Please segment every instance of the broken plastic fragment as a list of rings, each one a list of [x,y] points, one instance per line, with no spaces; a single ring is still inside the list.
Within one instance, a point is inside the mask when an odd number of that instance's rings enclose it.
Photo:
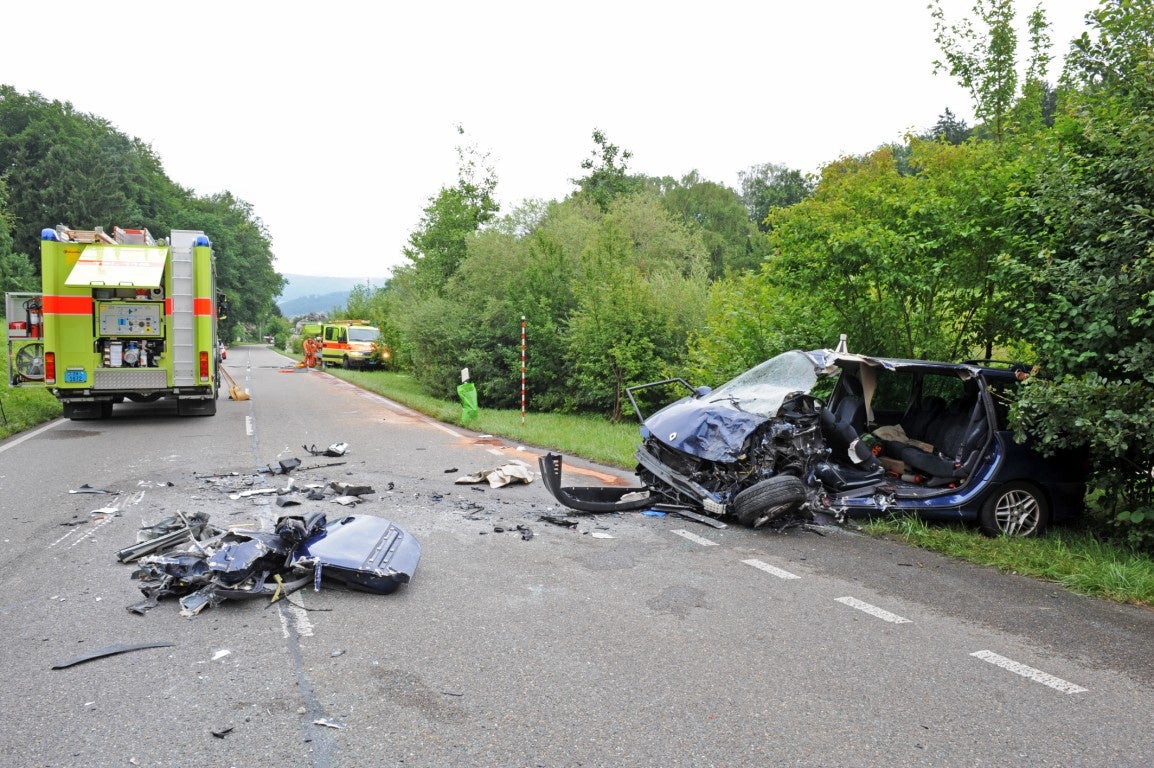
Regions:
[[[558,526],[572,528],[578,525],[577,521],[550,515],[542,515],[537,518],[541,521],[550,523]]]
[[[317,725],[335,729],[346,729],[347,725],[338,721],[323,718],[312,721]]]
[[[55,665],[51,669],[62,669],[96,659],[132,651],[162,647],[172,647],[176,643],[169,641],[161,641],[157,642],[131,643],[118,644],[104,647]]]
[[[330,483],[330,487],[342,495],[360,496],[364,495],[375,494],[374,490],[371,486],[365,485],[357,485],[335,481]]]
[[[348,448],[348,444],[344,442],[339,442],[331,445],[324,449],[317,449],[315,445],[309,446],[301,446],[313,456],[318,456],[339,457],[344,455]]]
[[[120,491],[110,489],[96,488],[86,483],[74,490],[69,490],[70,494],[86,493],[91,494],[116,494]]]
[[[242,498],[246,498],[258,495],[268,495],[277,493],[277,489],[273,488],[262,488],[258,489],[251,489],[243,491],[238,494],[230,494],[229,499],[236,500]]]

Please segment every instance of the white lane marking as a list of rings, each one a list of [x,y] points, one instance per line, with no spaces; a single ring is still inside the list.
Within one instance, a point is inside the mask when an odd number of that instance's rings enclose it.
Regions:
[[[254,421],[252,415],[245,416],[245,431],[246,435],[251,437],[254,433]]]
[[[67,539],[72,537],[78,533],[77,528],[72,528],[56,540],[52,541],[47,547],[50,550]]]
[[[1086,692],[1087,689],[997,654],[988,650],[983,650],[969,654],[1021,676],[1068,694]]]
[[[283,638],[290,639],[290,619],[297,637],[310,637],[314,635],[314,628],[308,616],[306,611],[290,603],[285,603],[280,612]]]
[[[56,427],[64,423],[69,420],[63,419],[57,419],[33,431],[12,440],[4,445],[0,445],[0,453],[12,448],[48,430]]]
[[[888,622],[900,624],[913,622],[910,620],[849,596],[835,599],[839,602],[874,616]]]
[[[679,530],[672,530],[671,532],[698,544],[704,546],[717,546],[716,542],[710,540],[685,530],[677,529]]]
[[[95,534],[102,528],[107,525],[113,520],[113,516],[108,516],[97,522],[92,526],[84,531],[70,546],[70,548],[74,547],[87,540],[94,539]]]
[[[801,577],[785,570],[756,559],[748,559],[741,562],[782,579],[800,579]]]

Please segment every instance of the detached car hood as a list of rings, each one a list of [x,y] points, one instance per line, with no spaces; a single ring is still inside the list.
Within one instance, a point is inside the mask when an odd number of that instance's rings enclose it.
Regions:
[[[745,372],[713,391],[683,398],[658,411],[643,421],[642,438],[651,437],[669,447],[700,459],[728,463],[738,460],[745,450],[748,437],[759,427],[777,416],[780,408],[788,396],[797,393],[809,393],[817,382],[817,373],[827,367],[825,350],[810,353],[794,350],[774,357]]]

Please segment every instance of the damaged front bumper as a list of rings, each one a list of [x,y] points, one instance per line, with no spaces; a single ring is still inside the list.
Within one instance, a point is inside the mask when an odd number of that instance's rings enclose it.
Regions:
[[[649,490],[643,487],[566,487],[561,484],[563,459],[559,454],[548,453],[538,459],[542,482],[554,497],[565,506],[581,512],[598,513],[638,510],[650,507],[654,503]]]

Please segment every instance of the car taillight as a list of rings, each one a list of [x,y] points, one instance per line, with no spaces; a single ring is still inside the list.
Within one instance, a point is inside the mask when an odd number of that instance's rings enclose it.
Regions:
[[[45,384],[55,384],[56,379],[55,352],[46,352],[44,357],[45,375]]]
[[[200,354],[200,379],[209,379],[209,357],[208,352],[202,351]]]

